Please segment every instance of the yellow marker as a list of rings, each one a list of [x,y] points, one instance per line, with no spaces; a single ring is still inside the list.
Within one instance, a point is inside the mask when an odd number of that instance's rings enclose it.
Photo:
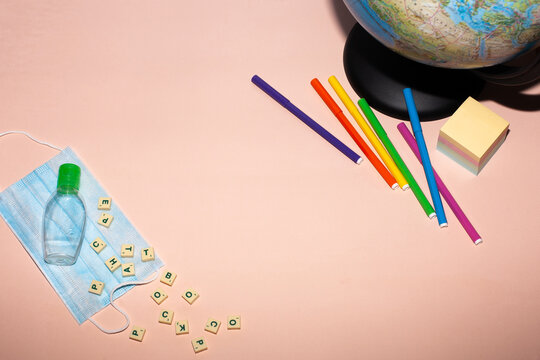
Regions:
[[[370,142],[398,183],[403,190],[409,189],[409,186],[406,180],[394,162],[373,131],[343,88],[335,76],[331,76],[328,81],[342,102],[356,121]]]

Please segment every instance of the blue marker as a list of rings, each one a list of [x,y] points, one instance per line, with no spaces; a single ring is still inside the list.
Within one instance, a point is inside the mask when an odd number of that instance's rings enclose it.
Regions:
[[[441,199],[435,179],[434,174],[427,149],[414,100],[411,89],[406,87],[403,91],[410,119],[411,126],[418,146],[428,185],[431,195],[438,221],[440,227],[447,227],[447,221]]]
[[[294,105],[286,98],[258,76],[254,75],[251,80],[258,87],[277,102],[288,110],[308,126],[331,144],[349,158],[349,159],[358,164],[362,161],[362,158],[338,139]]]

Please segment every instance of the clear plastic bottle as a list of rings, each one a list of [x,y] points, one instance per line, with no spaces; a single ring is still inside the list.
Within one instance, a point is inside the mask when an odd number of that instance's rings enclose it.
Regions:
[[[43,221],[43,254],[45,262],[55,265],[72,265],[77,261],[85,231],[86,211],[84,200],[79,193],[80,177],[81,172],[80,167],[74,164],[67,163],[60,165],[57,185],[57,189],[51,196],[47,203],[44,214]]]

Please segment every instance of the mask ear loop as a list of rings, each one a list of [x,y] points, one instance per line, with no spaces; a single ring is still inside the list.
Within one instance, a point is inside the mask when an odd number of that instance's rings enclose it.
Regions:
[[[57,150],[62,151],[62,149],[56,146],[46,142],[38,140],[26,132],[17,130],[11,130],[13,131],[8,131],[1,133],[0,132],[0,137],[11,134],[21,134],[26,136],[30,139],[39,144],[44,145]]]
[[[113,296],[116,291],[121,288],[126,286],[135,285],[143,285],[151,282],[155,280],[158,275],[157,270],[154,275],[149,279],[141,281],[134,281],[122,283],[117,285],[110,293],[110,304],[119,312],[123,315],[125,319],[125,323],[122,327],[115,329],[109,330],[102,327],[95,321],[91,318],[87,319],[91,322],[100,330],[105,333],[109,334],[113,334],[118,333],[124,331],[128,327],[130,323],[129,316],[120,308],[114,304],[113,300]]]

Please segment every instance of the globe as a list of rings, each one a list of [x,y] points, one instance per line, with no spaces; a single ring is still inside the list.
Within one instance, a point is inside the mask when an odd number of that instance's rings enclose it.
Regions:
[[[470,69],[486,67],[506,62],[538,46],[540,42],[540,0],[343,0],[349,10],[366,31],[388,48],[412,60],[433,66],[456,69]]]

